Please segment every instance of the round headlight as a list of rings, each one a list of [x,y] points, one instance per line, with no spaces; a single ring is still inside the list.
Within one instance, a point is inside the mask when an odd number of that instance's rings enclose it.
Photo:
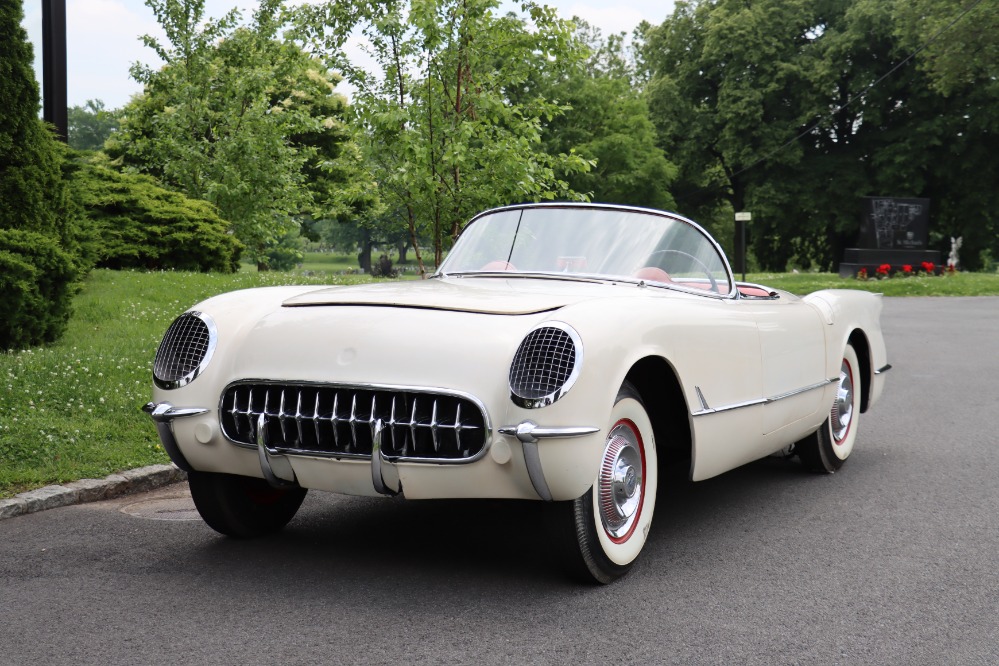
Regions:
[[[552,404],[566,394],[578,376],[582,358],[582,345],[578,333],[566,324],[559,322],[545,322],[528,333],[515,354],[509,373],[509,385],[513,402],[519,406],[527,408],[539,408]]]
[[[217,330],[214,322],[210,316],[199,311],[189,311],[176,318],[167,331],[159,347],[154,361],[153,376],[156,385],[164,389],[175,389],[187,385],[203,372],[210,361],[217,343]]]

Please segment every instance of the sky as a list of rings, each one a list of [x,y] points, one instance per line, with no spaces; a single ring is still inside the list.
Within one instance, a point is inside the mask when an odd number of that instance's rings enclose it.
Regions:
[[[154,53],[139,41],[140,36],[148,34],[162,39],[163,35],[151,10],[140,0],[66,0],[67,21],[68,106],[82,106],[89,99],[100,99],[108,110],[122,106],[142,88],[129,76],[129,68],[134,61],[152,65],[159,61]],[[565,18],[578,16],[602,30],[605,35],[622,31],[630,33],[643,19],[655,24],[661,23],[673,9],[673,0],[547,0],[546,4],[553,7]],[[24,0],[25,20],[23,24],[35,46],[36,62],[36,75],[41,83],[41,0]],[[217,18],[233,8],[239,8],[247,18],[258,3],[252,0],[206,0],[206,15]],[[504,0],[501,10],[519,9],[519,3]]]

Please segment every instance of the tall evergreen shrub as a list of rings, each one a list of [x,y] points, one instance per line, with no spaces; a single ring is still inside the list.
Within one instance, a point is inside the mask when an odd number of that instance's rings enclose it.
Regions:
[[[38,116],[40,97],[32,66],[32,48],[21,25],[23,17],[22,0],[0,0],[0,309],[0,350],[52,341],[61,333],[69,317],[73,283],[83,267],[71,249],[78,245],[78,230],[67,208],[66,188],[61,170],[62,154],[57,141]]]
[[[209,202],[189,198],[180,193],[167,190],[150,176],[120,172],[108,166],[106,157],[99,154],[89,158],[80,156],[72,164],[71,191],[87,217],[92,243],[96,250],[96,265],[102,268],[236,272],[239,268],[239,258],[243,245],[227,231],[228,225]]]

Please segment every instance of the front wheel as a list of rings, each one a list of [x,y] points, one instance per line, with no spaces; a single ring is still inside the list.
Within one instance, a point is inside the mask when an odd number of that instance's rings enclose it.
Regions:
[[[646,541],[654,513],[658,483],[658,459],[651,423],[638,392],[626,381],[619,391],[612,410],[599,472],[591,489],[575,500],[556,507],[564,526],[569,528],[563,546],[570,574],[590,582],[609,583],[626,573],[636,560]]]
[[[850,455],[855,443],[858,429],[861,403],[859,365],[858,358],[852,345],[847,345],[844,352],[837,389],[827,420],[815,433],[796,443],[795,451],[804,466],[814,472],[829,474],[839,470]]]
[[[188,473],[188,481],[193,501],[200,515],[209,526],[221,534],[236,538],[249,538],[261,536],[279,531],[293,518],[303,501],[307,492],[305,488],[275,489],[263,479],[225,474],[193,471]]]

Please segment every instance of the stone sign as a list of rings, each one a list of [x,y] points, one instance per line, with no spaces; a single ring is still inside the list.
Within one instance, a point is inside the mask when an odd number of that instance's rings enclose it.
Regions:
[[[929,234],[929,199],[920,198],[864,197],[864,212],[859,243],[861,247],[866,249],[923,251],[927,249]]]

